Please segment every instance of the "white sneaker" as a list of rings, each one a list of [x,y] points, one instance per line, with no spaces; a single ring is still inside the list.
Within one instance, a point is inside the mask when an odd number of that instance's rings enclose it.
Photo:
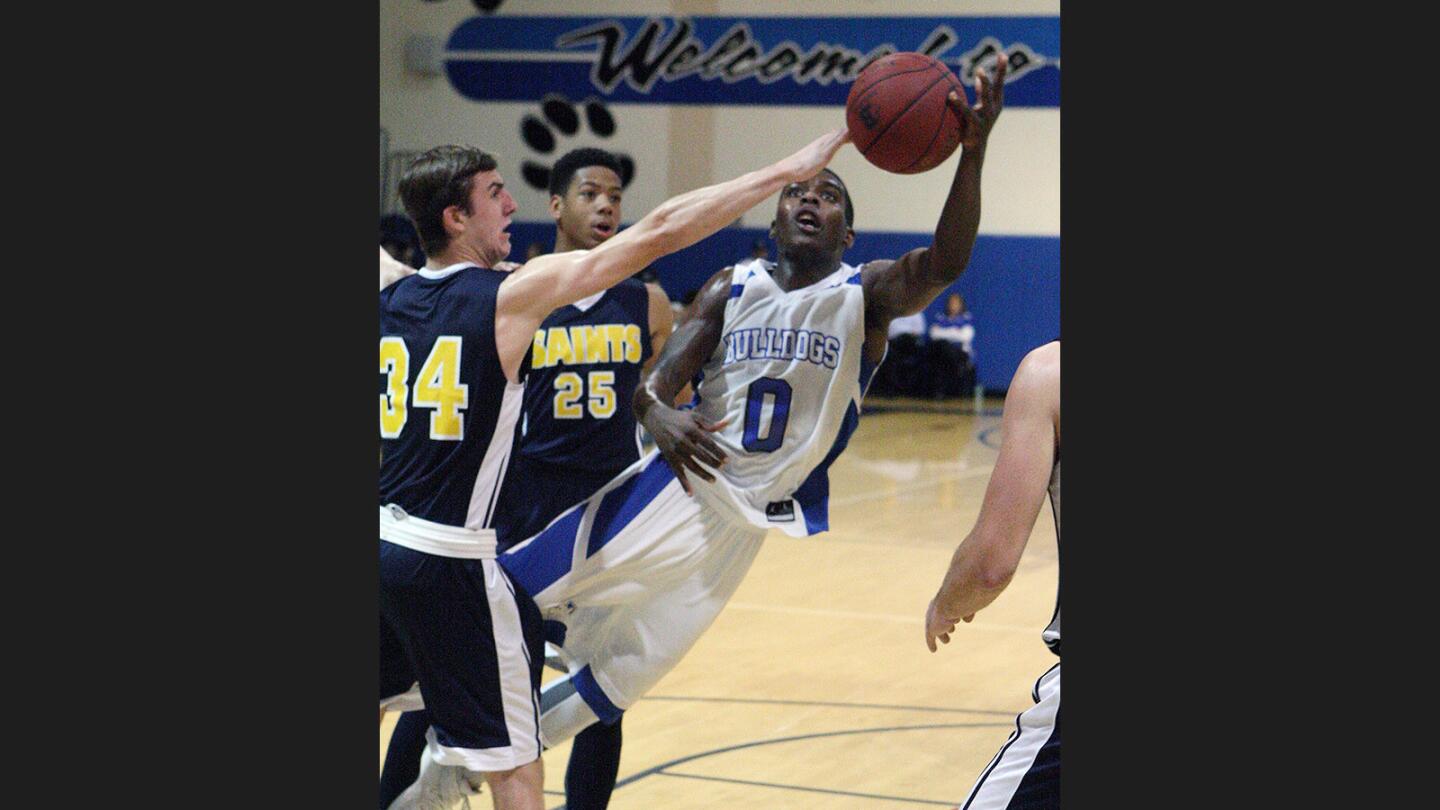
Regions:
[[[468,797],[480,794],[480,788],[472,786],[463,767],[434,764],[427,755],[422,765],[420,775],[414,783],[395,799],[388,810],[455,810],[460,807],[470,810]]]

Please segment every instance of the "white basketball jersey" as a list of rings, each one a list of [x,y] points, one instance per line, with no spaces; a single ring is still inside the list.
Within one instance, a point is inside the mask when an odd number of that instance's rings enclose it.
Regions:
[[[877,364],[864,362],[864,299],[859,268],[844,264],[832,275],[808,287],[786,292],[771,277],[772,262],[758,259],[734,267],[720,344],[702,368],[695,408],[708,422],[729,421],[725,428],[712,435],[729,456],[713,485],[692,478],[695,489],[708,501],[738,514],[756,526],[778,527],[796,537],[828,530],[828,467],[841,452],[858,422],[860,400]]]

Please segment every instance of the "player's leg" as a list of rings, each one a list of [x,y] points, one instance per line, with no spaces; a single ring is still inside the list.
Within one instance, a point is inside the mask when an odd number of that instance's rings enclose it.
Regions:
[[[1060,747],[1060,664],[1056,665],[1038,681],[1032,694],[1037,704],[1018,716],[1016,730],[979,778],[960,810],[1053,810],[1059,807]]]
[[[496,805],[506,809],[534,787],[540,748],[537,722],[539,669],[542,646],[538,611],[529,599],[517,594],[508,576],[491,560],[443,558],[382,541],[380,609],[405,646],[433,722],[420,778],[395,801],[394,807],[413,807],[440,797],[448,801],[479,792],[480,774],[498,774],[508,797]],[[540,801],[538,787],[533,798]]]
[[[574,594],[566,619],[565,654],[577,667],[563,684],[555,681],[542,696],[542,706],[552,707],[542,715],[542,733],[547,745],[554,745],[585,727],[588,717],[561,688],[573,690],[593,715],[610,724],[674,668],[716,618],[743,579],[763,543],[765,530],[720,519],[707,508],[698,508],[691,519],[678,522],[647,522],[637,528],[640,537],[617,536],[612,542],[623,555],[626,546],[644,543],[650,547],[651,561],[670,560],[613,580],[614,570],[593,578],[596,589],[578,588]],[[679,493],[671,508],[694,507],[695,502],[675,485]]]
[[[426,710],[403,712],[392,732],[380,780],[380,794],[379,807],[384,810],[407,788],[416,781],[427,743],[426,734],[430,724],[430,715]]]
[[[380,709],[379,714],[381,722],[390,704],[412,688],[416,680],[408,655],[399,636],[382,613],[379,618],[379,663],[380,667],[379,688]]]
[[[593,723],[575,736],[565,775],[566,810],[607,810],[617,779],[622,743],[623,716],[612,724]]]
[[[496,810],[544,810],[543,793],[543,760],[537,759],[519,768],[503,771],[485,773],[485,779],[493,791]]]
[[[552,681],[542,691],[542,740],[545,748],[553,747],[550,738],[560,742],[575,737],[566,773],[566,805],[569,810],[586,810],[606,807],[617,779],[622,740],[619,719],[612,726],[601,722],[575,690],[570,678],[566,676]],[[379,807],[383,810],[417,780],[427,744],[427,731],[430,721],[426,710],[404,712],[392,733],[381,778]]]
[[[614,535],[641,516],[651,517],[665,505],[653,502],[669,484],[679,485],[658,454],[653,451],[583,501],[554,518],[538,534],[514,545],[496,559],[516,583],[539,607],[547,620],[546,639],[558,645],[561,639],[555,635],[555,611],[567,603],[577,588],[589,587],[591,577],[612,565],[607,554],[603,561],[595,556],[609,544]]]

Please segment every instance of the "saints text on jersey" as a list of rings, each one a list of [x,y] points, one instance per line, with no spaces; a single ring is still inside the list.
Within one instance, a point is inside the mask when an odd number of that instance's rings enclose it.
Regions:
[[[592,363],[640,363],[642,354],[641,331],[637,324],[603,324],[551,328],[537,330],[533,342],[532,368],[544,368],[563,364],[572,365]]]

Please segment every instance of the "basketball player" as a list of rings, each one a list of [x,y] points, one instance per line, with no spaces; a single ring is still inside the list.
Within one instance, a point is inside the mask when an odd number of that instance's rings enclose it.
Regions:
[[[541,325],[535,336],[517,435],[494,518],[499,550],[535,534],[566,509],[586,498],[641,457],[637,426],[631,403],[643,367],[648,368],[673,327],[673,312],[662,288],[631,277],[606,290],[555,310]],[[555,252],[593,249],[616,233],[623,214],[619,159],[607,151],[585,147],[567,152],[553,165],[550,181],[550,214],[556,223]],[[595,724],[576,737],[565,779],[568,810],[605,809],[618,775],[622,731],[619,725]],[[392,732],[380,785],[380,808],[386,808],[417,777],[430,719],[426,711],[405,712]]]
[[[1002,425],[1002,446],[975,526],[957,548],[939,590],[930,603],[925,620],[927,646],[934,653],[937,639],[947,645],[958,621],[969,622],[1005,589],[1015,572],[1047,492],[1054,512],[1058,544],[1060,521],[1060,342],[1054,341],[1032,351],[1020,363],[1007,394]],[[1017,717],[1017,729],[982,774],[960,810],[1047,810],[1059,807],[1060,750],[1060,665],[1058,661],[1037,683],[1032,694],[1037,704]],[[1051,651],[1060,657],[1060,614],[1058,599],[1054,617],[1041,636]]]
[[[477,792],[482,773],[500,810],[542,807],[543,776],[536,720],[541,642],[538,610],[495,563],[494,503],[503,482],[535,334],[551,310],[605,290],[655,259],[709,236],[787,184],[813,177],[850,137],[842,128],[768,167],[670,199],[624,232],[591,250],[551,254],[534,259],[522,274],[486,270],[510,252],[509,222],[516,209],[491,156],[473,148],[443,145],[422,154],[407,170],[400,184],[401,198],[420,235],[428,264],[380,292],[380,426],[384,444],[380,475],[381,705],[417,681],[433,722],[421,776],[394,805],[448,807]]]
[[[979,224],[981,171],[989,133],[1003,105],[1004,58],[993,82],[981,72],[975,109],[953,92],[948,103],[962,120],[962,156],[930,247],[856,267],[842,262],[843,253],[853,242],[854,208],[842,179],[829,170],[783,188],[770,234],[778,246],[778,262],[756,259],[719,271],[703,286],[635,396],[636,415],[655,438],[658,448],[596,494],[499,558],[501,564],[543,612],[548,639],[559,645],[570,669],[567,677],[550,682],[542,695],[541,737],[551,747],[595,721],[613,723],[678,662],[720,612],[749,568],[769,527],[800,537],[828,530],[828,470],[858,422],[858,404],[869,379],[883,358],[891,319],[920,311],[961,275],[969,258]],[[670,408],[676,392],[693,378],[697,394],[692,410]]]

